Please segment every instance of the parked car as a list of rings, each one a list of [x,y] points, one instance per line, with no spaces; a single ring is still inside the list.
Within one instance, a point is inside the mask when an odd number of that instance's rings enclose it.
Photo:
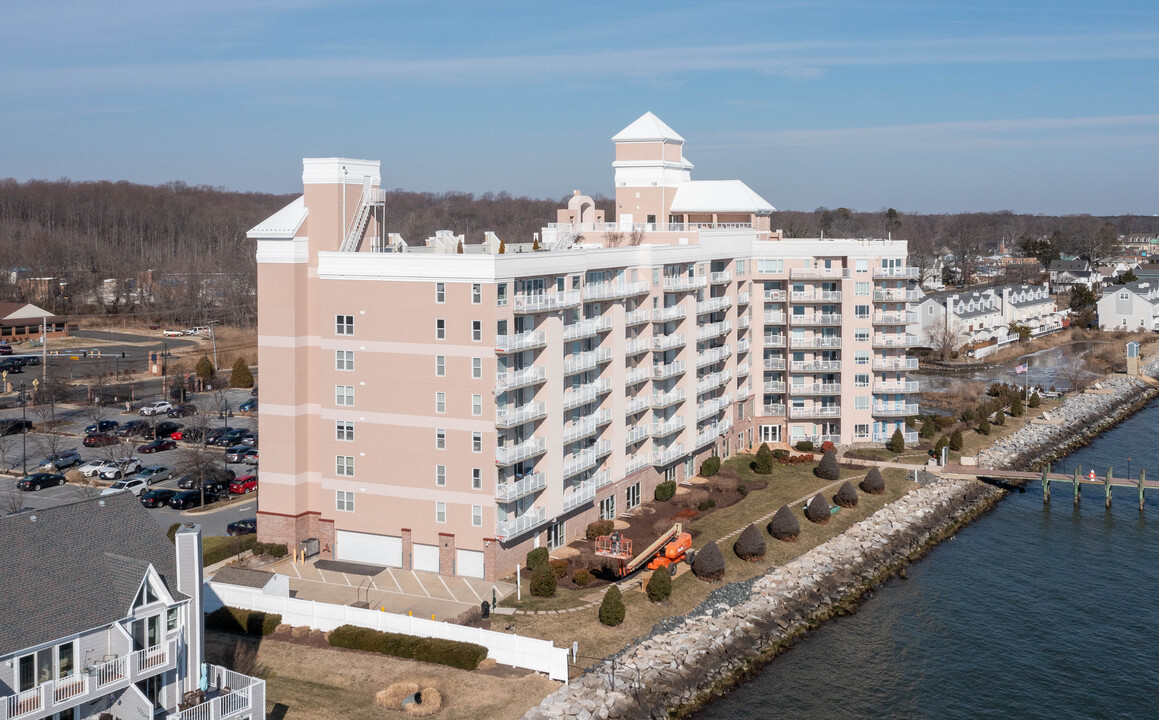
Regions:
[[[236,476],[233,471],[225,468],[209,468],[204,473],[207,484],[211,483],[226,486],[234,480]],[[197,473],[191,473],[182,477],[178,482],[179,489],[193,489],[198,487],[199,481]]]
[[[38,469],[45,472],[56,472],[60,470],[82,464],[83,462],[77,450],[67,450],[58,453],[51,457],[44,460],[38,465]]]
[[[176,405],[167,412],[168,417],[176,418],[185,417],[197,414],[198,410],[196,406],[189,403]]]
[[[171,469],[167,467],[159,465],[152,465],[143,468],[134,476],[143,479],[150,485],[163,481],[171,477]]]
[[[177,445],[176,441],[168,438],[151,441],[138,447],[137,452],[144,454],[149,454],[176,449]]]
[[[239,406],[239,410],[243,412],[253,412],[258,410],[258,402],[257,398],[253,398],[244,402]]]
[[[0,372],[8,372],[9,374],[22,373],[23,371],[23,364],[11,358],[0,360]]]
[[[66,480],[62,475],[55,473],[39,472],[26,476],[17,482],[17,487],[22,490],[27,491],[39,490],[44,487],[65,485]]]
[[[83,477],[89,478],[97,476],[107,461],[105,460],[98,459],[86,462],[79,467],[78,470]]]
[[[147,508],[154,508],[167,506],[171,498],[178,494],[177,491],[164,488],[155,488],[142,493],[140,497],[141,504]]]
[[[206,430],[205,435],[205,442],[209,445],[215,445],[217,440],[230,431],[235,429],[231,427],[225,426]]]
[[[114,482],[111,486],[103,490],[100,494],[103,496],[127,491],[136,496],[140,496],[148,487],[148,483],[142,479],[135,476]]]
[[[256,533],[256,518],[248,518],[233,522],[227,525],[227,534],[231,536],[236,536]]]
[[[180,440],[191,444],[200,442],[203,432],[201,428],[193,427],[184,427],[171,434],[171,438],[175,440]]]
[[[151,432],[152,426],[148,421],[142,420],[133,420],[122,424],[115,433],[119,437],[129,437],[145,435]]]
[[[258,434],[255,432],[253,435],[245,437],[241,439],[240,444],[245,445],[251,447],[257,447],[258,443]]]
[[[83,445],[88,448],[101,447],[117,444],[119,442],[118,438],[113,435],[106,433],[92,434],[86,435],[82,441]]]
[[[167,420],[159,423],[153,427],[153,437],[156,439],[171,438],[172,434],[185,426],[181,423]]]
[[[113,432],[119,428],[120,424],[118,421],[110,420],[99,420],[98,422],[90,425],[85,428],[85,434],[97,434]]]
[[[253,435],[253,431],[249,429],[234,429],[220,436],[214,443],[215,445],[228,448],[240,444],[242,440]]]
[[[173,495],[169,500],[169,506],[175,509],[188,509],[198,507],[202,504],[200,491],[194,490],[187,490]]]
[[[225,459],[227,463],[240,463],[245,462],[245,456],[251,452],[256,452],[252,447],[245,445],[236,445],[227,449],[225,455]]]
[[[7,355],[13,355],[13,349],[10,345],[5,343],[6,344],[0,344],[0,356]]]
[[[117,480],[137,472],[142,466],[141,461],[135,457],[117,459],[110,462],[110,466],[101,471],[100,475],[103,479],[112,480]]]
[[[164,337],[180,337],[184,335],[184,331],[180,330],[170,329],[166,329],[161,332]]]
[[[247,475],[236,479],[229,485],[229,492],[232,494],[247,494],[257,490],[258,486],[258,480],[256,475]]]
[[[149,403],[140,408],[139,414],[143,416],[150,416],[167,413],[173,406],[168,400],[158,400]]]
[[[251,452],[247,453],[244,459],[244,462],[249,465],[258,465],[258,451],[255,447]]]
[[[31,430],[34,426],[31,421],[16,419],[0,420],[0,435],[8,435],[17,434],[25,430]]]

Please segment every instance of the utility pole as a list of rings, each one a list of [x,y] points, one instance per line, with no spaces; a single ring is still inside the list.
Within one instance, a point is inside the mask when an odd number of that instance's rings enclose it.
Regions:
[[[215,329],[213,325],[210,325],[209,327],[213,349],[214,361],[213,359],[214,371],[220,370],[218,363],[218,358],[216,344],[215,333]]]
[[[22,379],[20,386],[20,397],[22,409],[22,452],[23,474],[27,476],[27,431],[26,408],[27,403],[26,398],[25,383]]]
[[[46,382],[47,378],[47,317],[43,317],[42,322],[42,380]]]

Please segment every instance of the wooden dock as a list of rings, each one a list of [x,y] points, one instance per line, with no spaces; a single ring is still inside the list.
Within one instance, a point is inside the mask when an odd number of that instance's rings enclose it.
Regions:
[[[1110,509],[1112,500],[1111,487],[1137,489],[1139,509],[1143,511],[1145,490],[1159,490],[1159,481],[1145,479],[1145,470],[1140,470],[1137,479],[1113,476],[1112,468],[1107,468],[1105,475],[1099,477],[1093,469],[1084,475],[1078,467],[1071,475],[1050,472],[1050,465],[1046,466],[1041,472],[1021,471],[1001,469],[972,467],[955,464],[948,464],[937,471],[943,474],[1028,481],[1039,479],[1043,485],[1044,504],[1050,504],[1052,484],[1064,484],[1072,486],[1074,503],[1077,507],[1081,501],[1080,488],[1083,484],[1104,487],[1105,506]]]

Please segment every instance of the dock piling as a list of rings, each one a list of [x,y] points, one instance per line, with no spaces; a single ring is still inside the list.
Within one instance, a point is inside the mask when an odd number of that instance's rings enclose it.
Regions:
[[[1144,508],[1144,496],[1145,474],[1145,470],[1140,470],[1138,481],[1139,503],[1139,509],[1141,513]]]
[[[1074,507],[1078,507],[1080,503],[1080,476],[1081,468],[1076,467],[1074,471],[1073,478]]]
[[[1110,509],[1112,500],[1111,491],[1112,469],[1109,465],[1105,477],[1105,508]]]
[[[1042,474],[1043,493],[1044,505],[1048,505],[1050,501],[1050,465],[1048,462],[1044,467]]]

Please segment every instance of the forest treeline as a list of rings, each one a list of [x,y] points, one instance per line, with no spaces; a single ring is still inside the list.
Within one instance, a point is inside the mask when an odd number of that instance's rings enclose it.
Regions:
[[[254,321],[256,277],[254,246],[244,237],[247,230],[292,200],[294,195],[244,193],[177,182],[153,186],[125,182],[17,181],[0,179],[0,245],[4,250],[0,271],[0,300],[32,301],[59,315],[132,314],[157,322],[198,322],[213,319],[244,324]],[[771,223],[788,237],[892,237],[908,240],[915,264],[925,264],[948,250],[966,265],[1000,245],[1046,257],[1062,252],[1098,257],[1111,253],[1119,235],[1159,235],[1159,218],[1140,216],[1042,216],[1007,212],[927,215],[884,210],[871,212],[822,208],[811,211],[774,212]],[[501,193],[423,193],[394,190],[387,193],[387,232],[397,232],[413,245],[443,229],[466,235],[467,242],[479,242],[487,230],[510,242],[527,241],[555,216],[568,199],[537,199]],[[592,197],[611,220],[614,202],[605,196]]]

